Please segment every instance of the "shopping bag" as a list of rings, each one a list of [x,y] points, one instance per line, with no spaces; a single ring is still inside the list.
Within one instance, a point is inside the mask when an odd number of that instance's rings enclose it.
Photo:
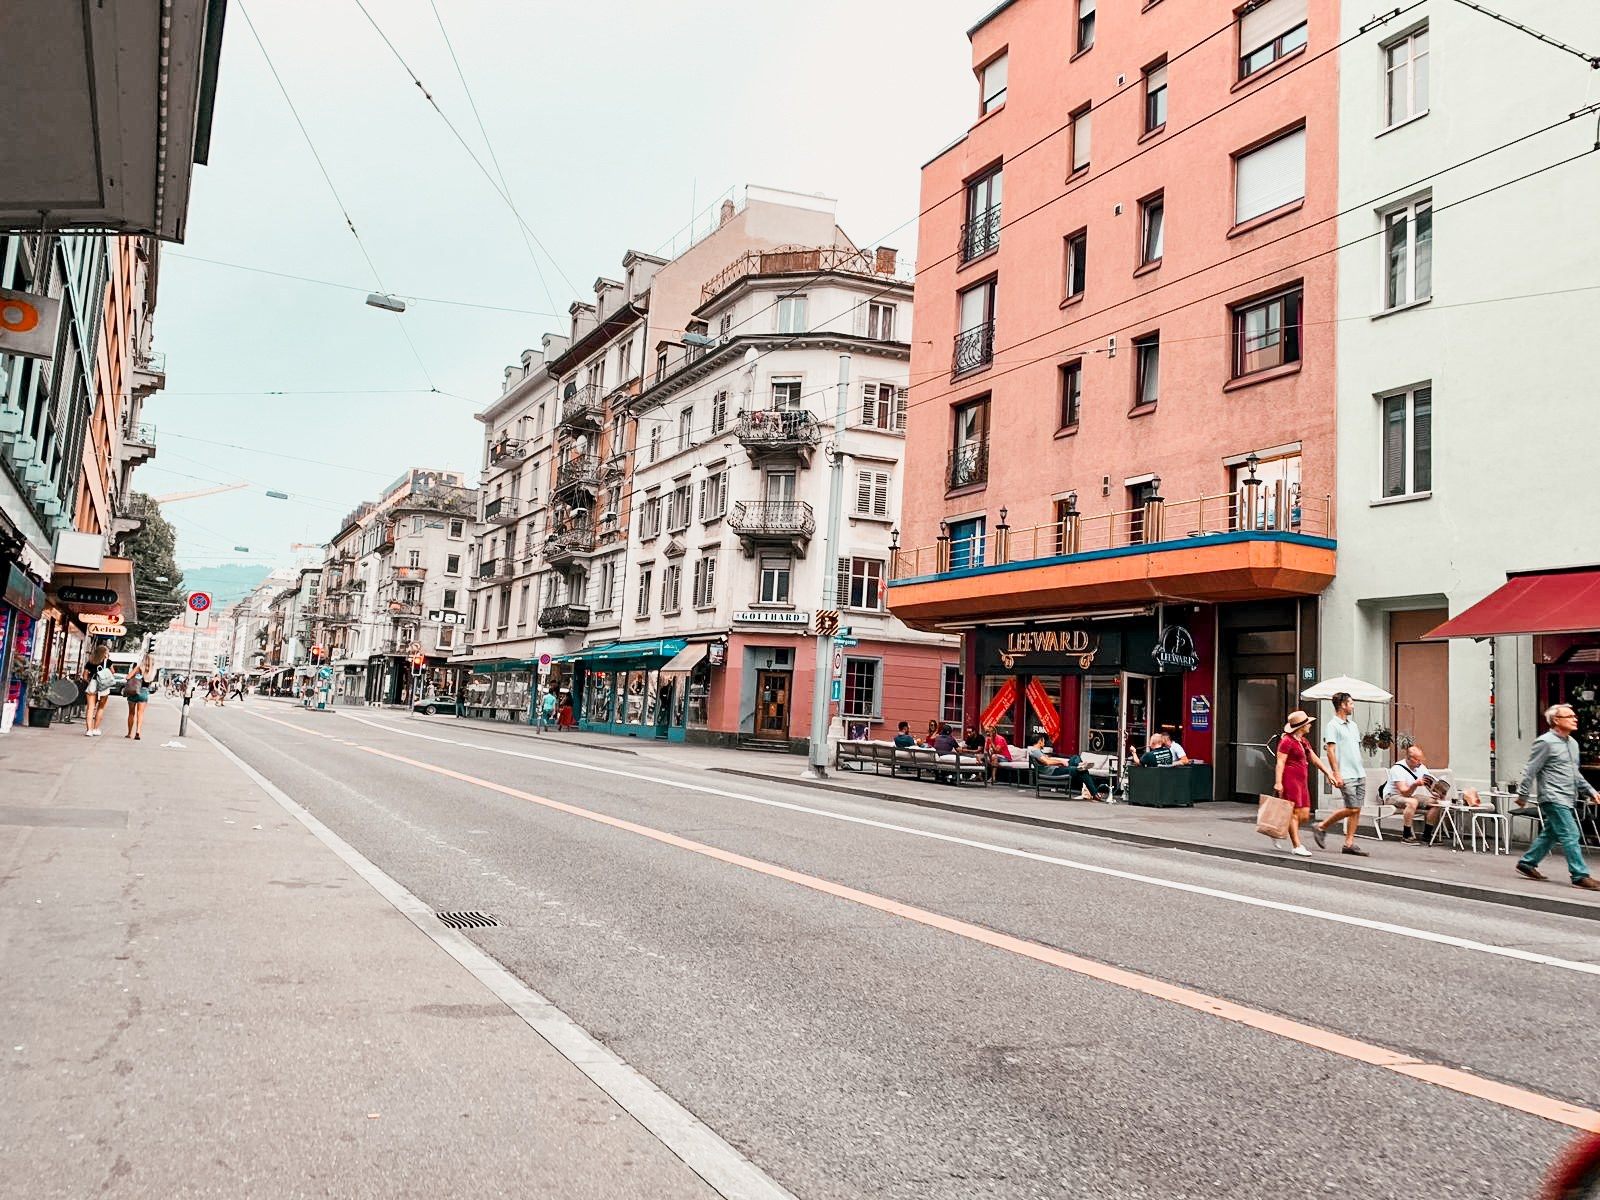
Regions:
[[[1260,798],[1260,805],[1258,811],[1257,832],[1272,839],[1281,839],[1288,837],[1290,821],[1294,810],[1293,804],[1285,798],[1262,794]]]

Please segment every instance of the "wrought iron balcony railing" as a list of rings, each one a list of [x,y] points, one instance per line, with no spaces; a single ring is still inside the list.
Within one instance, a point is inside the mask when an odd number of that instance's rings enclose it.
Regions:
[[[600,484],[600,462],[597,456],[585,455],[569,459],[558,466],[555,484],[555,494],[559,496],[576,489],[595,490]]]
[[[491,465],[497,467],[514,465],[525,460],[531,452],[531,442],[524,439],[502,437],[489,445],[489,460]]]
[[[538,622],[541,628],[553,632],[586,629],[590,622],[591,611],[587,605],[567,604],[545,606],[539,611]]]
[[[506,496],[493,499],[487,502],[484,509],[484,522],[493,525],[504,525],[514,522],[521,514],[520,501],[515,497]]]
[[[746,501],[735,504],[730,520],[730,527],[744,538],[809,538],[815,533],[815,520],[811,503],[800,501]]]
[[[558,423],[560,427],[572,429],[599,428],[603,408],[600,387],[594,383],[579,388],[563,402]]]
[[[992,319],[958,334],[954,340],[952,373],[958,375],[989,364],[993,361],[994,349],[995,323]]]
[[[553,563],[562,562],[593,551],[596,543],[596,535],[594,527],[586,521],[558,524],[553,526],[545,543],[544,554],[547,561]]]
[[[796,409],[771,409],[743,413],[737,418],[736,435],[744,446],[753,452],[794,450],[816,445],[820,436],[819,425],[814,415],[808,411]]]
[[[988,474],[989,440],[985,438],[956,446],[948,453],[947,488],[955,489],[987,482]]]
[[[997,248],[999,244],[1001,225],[1001,206],[996,204],[973,217],[964,223],[961,230],[959,245],[960,258],[963,263],[971,261]]]

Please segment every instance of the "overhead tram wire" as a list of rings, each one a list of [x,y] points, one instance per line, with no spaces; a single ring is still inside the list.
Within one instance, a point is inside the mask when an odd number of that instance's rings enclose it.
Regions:
[[[314,465],[366,474],[386,478],[392,478],[392,472],[382,472],[347,464],[315,459],[238,444],[219,441],[194,436],[163,431],[162,438],[175,438],[223,448],[227,448]]]
[[[381,275],[333,181],[281,77],[242,0],[236,0],[240,11],[323,177],[350,232],[372,272],[380,292],[387,293]],[[438,390],[409,332],[399,318],[399,314],[394,314],[399,329],[427,382],[430,392]]]
[[[1455,0],[1456,3],[1521,32],[1540,42],[1578,58],[1588,64],[1591,69],[1600,70],[1600,55],[1592,55],[1561,41],[1534,28],[1489,8],[1473,0]]]
[[[511,196],[511,189],[497,156],[472,92],[435,0],[428,0],[453,64],[467,98],[495,171],[509,203]],[[528,233],[519,220],[518,230],[548,302],[555,309],[556,303],[534,252]]]
[[[351,0],[385,44],[427,102],[449,129],[496,193],[505,203],[519,224],[549,260],[570,291],[576,296],[578,290],[562,269],[559,262],[539,238],[536,231],[528,224],[507,192],[502,189],[454,124],[443,111],[431,93],[407,63],[392,41],[372,16],[361,0]]]

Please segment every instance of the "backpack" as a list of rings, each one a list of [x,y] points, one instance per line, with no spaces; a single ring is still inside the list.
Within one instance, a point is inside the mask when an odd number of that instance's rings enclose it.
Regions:
[[[143,679],[141,674],[136,670],[129,673],[123,688],[123,696],[131,698],[139,696],[143,689]]]

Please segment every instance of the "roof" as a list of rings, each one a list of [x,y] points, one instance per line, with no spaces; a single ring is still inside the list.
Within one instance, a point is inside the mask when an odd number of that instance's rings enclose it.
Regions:
[[[981,29],[1014,4],[1017,0],[1000,0],[1002,1],[982,17],[966,31],[969,40]]]

